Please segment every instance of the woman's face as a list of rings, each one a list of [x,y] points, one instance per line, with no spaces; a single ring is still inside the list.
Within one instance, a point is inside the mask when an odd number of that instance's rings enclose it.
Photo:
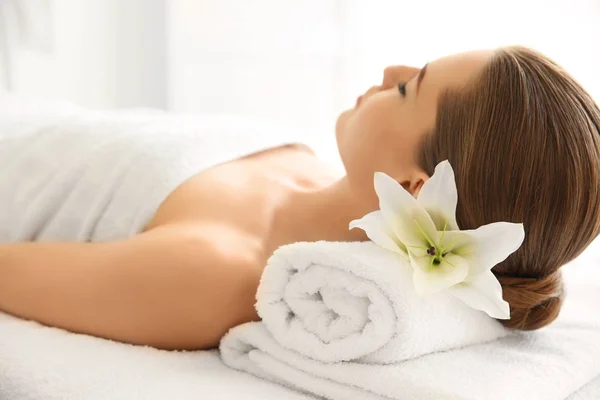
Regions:
[[[430,62],[422,69],[405,66],[390,66],[385,68],[382,85],[372,87],[358,99],[355,107],[342,113],[336,122],[336,138],[341,158],[351,185],[360,188],[368,188],[373,192],[373,172],[382,171],[396,179],[408,190],[415,195],[428,177],[417,165],[418,145],[425,134],[432,131],[435,125],[438,98],[444,89],[463,86],[481,71],[493,54],[493,50],[483,50],[449,56]]]

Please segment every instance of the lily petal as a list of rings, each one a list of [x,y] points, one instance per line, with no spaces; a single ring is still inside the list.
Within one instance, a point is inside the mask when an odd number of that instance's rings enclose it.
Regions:
[[[524,239],[524,228],[522,223],[496,222],[486,225],[484,225],[474,230],[461,231],[462,234],[470,237],[474,246],[470,249],[471,254],[468,256],[471,267],[469,273],[469,279],[487,271],[491,270],[494,266],[503,261],[520,247]],[[453,252],[464,255],[468,249],[456,247]]]
[[[384,219],[381,211],[377,210],[367,214],[361,218],[350,222],[349,229],[358,228],[364,230],[368,238],[378,245],[384,248],[408,257],[406,247],[398,240],[393,232]]]
[[[417,200],[420,205],[425,208],[433,220],[438,230],[442,231],[447,221],[447,230],[458,230],[458,226],[456,220],[456,211],[458,198],[455,180],[454,172],[449,162],[446,160],[439,163],[436,167],[434,173],[423,185],[419,193]]]
[[[487,270],[468,281],[457,284],[450,288],[450,293],[457,297],[471,307],[485,312],[490,316],[497,319],[510,319],[510,309],[509,305],[502,297],[502,288],[499,282],[491,270]]]
[[[375,190],[379,198],[380,208],[386,222],[401,242],[408,246],[423,246],[427,243],[420,229],[431,239],[435,238],[436,228],[434,223],[426,211],[409,192],[408,192],[396,181],[384,173],[380,172],[375,172],[374,177],[374,182]]]
[[[413,270],[413,280],[416,292],[420,296],[427,296],[451,287],[464,280],[468,273],[469,265],[462,257],[449,253],[439,265],[431,265],[431,257],[415,257],[409,252],[410,259]]]

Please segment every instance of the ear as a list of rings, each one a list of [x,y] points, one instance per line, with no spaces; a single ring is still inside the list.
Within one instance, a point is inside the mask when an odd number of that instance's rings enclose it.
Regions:
[[[409,179],[405,179],[399,183],[404,187],[405,191],[406,190],[413,195],[413,197],[417,198],[420,191],[425,182],[430,178],[424,171],[416,171]]]

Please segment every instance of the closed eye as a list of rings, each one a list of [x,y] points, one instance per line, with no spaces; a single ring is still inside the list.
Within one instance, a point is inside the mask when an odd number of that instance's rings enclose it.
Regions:
[[[402,82],[398,84],[398,89],[400,93],[403,97],[406,97],[406,82]]]

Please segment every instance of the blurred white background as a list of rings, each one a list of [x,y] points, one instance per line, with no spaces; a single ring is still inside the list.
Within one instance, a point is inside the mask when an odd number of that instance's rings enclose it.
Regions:
[[[563,65],[600,101],[600,82],[595,71],[600,71],[600,0],[420,0],[287,0],[0,0],[0,81],[5,90],[66,98],[80,104],[95,107],[115,107],[148,106],[187,112],[220,112],[257,115],[293,124],[334,145],[332,132],[336,116],[369,87],[380,82],[383,68],[390,64],[405,64],[420,67],[426,62],[453,52],[515,44],[531,46],[545,53]]]

